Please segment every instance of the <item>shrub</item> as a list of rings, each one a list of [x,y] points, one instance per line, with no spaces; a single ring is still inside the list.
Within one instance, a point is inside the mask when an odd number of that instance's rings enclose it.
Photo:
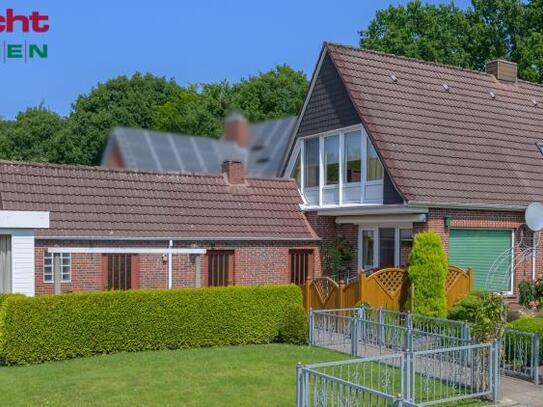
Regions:
[[[481,343],[488,343],[502,338],[506,325],[506,307],[502,297],[500,295],[493,293],[486,292],[482,295],[480,304],[475,313],[471,329],[472,338]]]
[[[540,343],[543,339],[543,318],[531,318],[521,318],[509,323],[509,328],[516,330],[528,332],[539,333]],[[540,360],[543,361],[543,346],[540,344]]]
[[[537,292],[535,283],[526,281],[522,281],[518,286],[519,292],[519,303],[524,306],[529,306],[530,302],[536,301]]]
[[[440,237],[432,230],[419,233],[415,236],[412,249],[409,256],[409,266],[408,271],[410,282],[415,285],[413,302],[414,306],[413,312],[421,315],[442,317],[446,315],[446,300],[445,283],[448,270],[447,257],[443,248]]]
[[[3,329],[3,334],[0,338],[0,358],[7,364],[27,364],[114,352],[268,343],[278,338],[280,325],[288,306],[292,304],[302,305],[301,289],[293,286],[231,287],[200,289],[118,291],[6,299],[1,309]]]
[[[467,295],[459,299],[453,306],[449,311],[448,316],[449,319],[456,320],[472,322],[475,320],[475,314],[477,310],[480,306],[484,293],[481,291],[472,291]]]
[[[0,294],[0,308],[5,301],[6,300],[11,297],[24,297],[24,295],[22,294]]]
[[[280,338],[283,342],[298,345],[302,345],[307,344],[308,336],[308,322],[306,312],[302,305],[292,304],[287,306],[279,330],[280,334]]]

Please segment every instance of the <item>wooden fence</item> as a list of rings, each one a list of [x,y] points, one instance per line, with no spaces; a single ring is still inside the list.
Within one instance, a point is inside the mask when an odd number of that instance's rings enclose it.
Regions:
[[[378,271],[368,276],[363,272],[359,274],[359,278],[349,284],[339,283],[328,277],[308,278],[302,287],[305,309],[324,309],[349,308],[359,302],[366,303],[375,308],[382,307],[387,309],[402,310],[406,309],[406,301],[408,296],[409,284],[407,270],[399,268],[386,268]],[[459,298],[468,294],[472,287],[472,274],[470,270],[466,271],[455,266],[449,266],[446,282],[446,289],[447,305],[449,309]]]

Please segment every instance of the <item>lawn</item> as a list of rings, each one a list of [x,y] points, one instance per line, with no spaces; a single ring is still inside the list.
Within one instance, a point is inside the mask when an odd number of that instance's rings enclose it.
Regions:
[[[45,405],[57,406],[106,405],[128,405],[241,406],[293,406],[294,402],[296,362],[313,363],[346,359],[346,355],[315,348],[276,344],[251,346],[129,353],[93,357],[21,367],[0,367],[0,405],[12,406]],[[480,404],[471,402],[463,404],[472,406]]]

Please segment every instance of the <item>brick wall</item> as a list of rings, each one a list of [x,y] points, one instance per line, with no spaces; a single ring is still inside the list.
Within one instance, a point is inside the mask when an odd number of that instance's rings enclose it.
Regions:
[[[217,250],[234,250],[234,285],[285,284],[290,283],[289,258],[289,249],[310,249],[314,251],[314,276],[321,275],[320,254],[318,246],[315,242],[298,243],[294,242],[250,242],[227,242],[219,244],[211,244],[207,242],[188,242],[181,244],[174,243],[174,247],[191,247],[193,243],[198,247]],[[168,241],[130,242],[102,241],[54,241],[36,240],[35,281],[37,295],[54,293],[54,284],[43,282],[43,257],[45,249],[49,247],[166,247]],[[83,254],[75,253],[71,256],[72,268],[71,283],[61,283],[62,292],[81,291],[93,291],[103,289],[102,265],[102,254]],[[168,264],[161,254],[138,254],[138,288],[153,288],[162,289],[167,288],[168,272]],[[172,280],[174,288],[193,287],[195,283],[195,255],[172,255]],[[202,256],[201,265],[201,274],[208,273],[204,268],[205,261]]]
[[[336,224],[335,220],[336,218],[332,216],[319,216],[316,211],[305,212],[307,220],[317,235],[322,238],[321,245],[321,249],[325,248],[327,244],[334,242],[339,238],[344,238],[353,247],[355,254],[349,266],[353,271],[357,269],[357,261],[356,256],[358,237],[358,229],[357,225],[351,224]],[[321,262],[323,261],[322,256],[324,256],[324,250],[321,250]]]

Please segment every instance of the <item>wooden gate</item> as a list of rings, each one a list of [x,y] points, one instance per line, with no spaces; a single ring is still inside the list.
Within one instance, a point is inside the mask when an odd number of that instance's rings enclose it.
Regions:
[[[368,276],[364,272],[360,273],[358,279],[346,285],[342,282],[337,283],[329,277],[320,277],[313,280],[308,278],[302,287],[304,299],[304,305],[309,312],[309,308],[318,309],[326,309],[349,308],[353,307],[358,303],[366,303],[375,308],[383,307],[387,309],[402,310],[406,309],[406,302],[410,286],[406,269],[396,268],[386,268],[378,271]],[[471,291],[472,283],[472,275],[470,269],[466,271],[455,266],[449,266],[446,284],[447,307],[450,308],[460,298],[466,295]]]

